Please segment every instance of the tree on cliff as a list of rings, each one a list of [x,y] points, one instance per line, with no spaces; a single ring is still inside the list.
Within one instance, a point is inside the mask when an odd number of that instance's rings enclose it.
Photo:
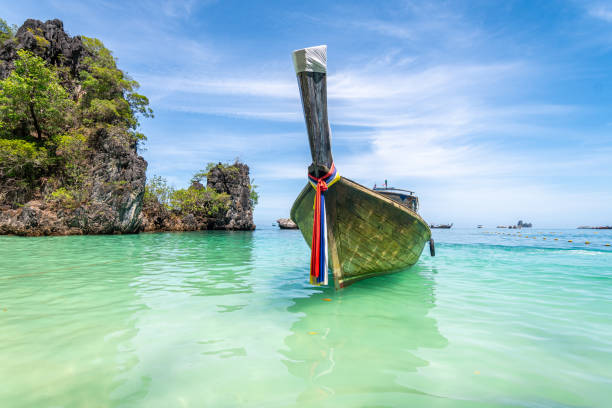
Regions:
[[[0,45],[2,45],[5,41],[14,37],[16,33],[17,29],[16,25],[10,26],[4,19],[0,18]]]
[[[50,138],[66,130],[66,126],[70,121],[74,107],[74,103],[67,92],[60,83],[56,72],[46,64],[43,59],[26,50],[17,50],[18,58],[15,62],[15,68],[5,80],[0,81],[0,136],[25,138],[31,136],[37,139]]]
[[[80,106],[84,115],[84,122],[89,125],[94,125],[98,123],[105,123],[123,126],[129,130],[135,141],[146,140],[144,135],[136,130],[139,126],[138,115],[145,117],[153,117],[153,112],[149,107],[149,101],[145,96],[137,93],[139,84],[117,68],[115,59],[112,54],[103,44],[100,40],[82,36],[84,45],[91,55],[84,58],[82,63],[88,68],[80,72],[80,80],[82,87],[83,95],[80,99]]]
[[[138,131],[138,116],[151,117],[152,113],[146,97],[135,92],[139,85],[118,68],[112,54],[99,39],[84,37],[71,39],[79,58],[71,61],[64,58],[48,61],[42,57],[64,50],[49,51],[57,45],[46,39],[45,26],[32,20],[33,24],[26,24],[16,33],[0,18],[0,36],[8,55],[14,49],[14,57],[7,61],[13,66],[6,78],[0,80],[0,156],[4,159],[0,165],[0,188],[4,187],[4,202],[12,206],[37,195],[57,201],[58,194],[52,195],[57,190],[70,192],[59,196],[77,196],[85,200],[88,194],[86,176],[87,159],[93,152],[94,140],[101,130],[119,137],[129,146],[135,146],[146,137]],[[40,181],[44,176],[46,191],[40,191]],[[72,71],[69,66],[77,67]]]
[[[88,233],[113,232],[136,232],[139,227],[139,215],[144,192],[146,163],[137,153],[138,144],[146,138],[139,130],[139,117],[152,117],[148,99],[136,91],[140,85],[117,67],[115,58],[100,40],[81,36],[70,37],[63,29],[61,20],[28,20],[16,31],[0,18],[0,233],[25,233],[28,223],[34,223],[44,233],[62,233],[65,229],[75,228]],[[55,213],[59,218],[50,225],[43,211]],[[32,208],[25,221],[21,222],[22,208]]]

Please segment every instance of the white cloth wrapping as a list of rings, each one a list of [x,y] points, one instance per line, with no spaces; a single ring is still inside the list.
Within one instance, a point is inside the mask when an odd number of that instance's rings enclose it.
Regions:
[[[303,72],[315,72],[326,73],[327,55],[327,45],[319,45],[321,46],[310,47],[294,51],[292,55],[293,62],[296,74]]]

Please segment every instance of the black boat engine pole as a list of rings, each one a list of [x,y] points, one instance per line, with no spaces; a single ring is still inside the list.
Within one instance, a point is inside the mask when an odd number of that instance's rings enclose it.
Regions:
[[[327,45],[299,49],[292,53],[294,67],[296,72],[309,140],[312,159],[312,163],[308,170],[310,174],[318,178],[322,176],[328,172],[333,162],[331,150],[331,134],[327,112],[326,57]]]

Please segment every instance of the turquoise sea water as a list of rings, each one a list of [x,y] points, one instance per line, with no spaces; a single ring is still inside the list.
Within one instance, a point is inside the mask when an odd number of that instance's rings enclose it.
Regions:
[[[359,282],[340,292],[308,285],[308,249],[298,232],[271,229],[252,232],[215,232],[43,238],[0,237],[0,407],[525,407],[612,407],[612,246],[612,231],[570,230],[523,230],[521,237],[513,230],[435,230],[437,257],[431,258],[426,248],[418,264],[404,272]]]

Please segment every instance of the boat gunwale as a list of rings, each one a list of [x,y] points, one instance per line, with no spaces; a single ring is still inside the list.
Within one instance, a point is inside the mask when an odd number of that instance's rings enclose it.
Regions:
[[[384,201],[408,213],[424,224],[431,237],[431,230],[429,226],[417,212],[399,203],[392,199],[385,196],[354,181],[343,176],[341,176],[341,180],[337,181],[339,182],[343,180],[354,185],[354,187],[361,191]],[[312,188],[308,183],[295,200],[290,212],[290,218],[297,223],[294,217],[295,212],[298,205],[305,197],[309,189]]]

